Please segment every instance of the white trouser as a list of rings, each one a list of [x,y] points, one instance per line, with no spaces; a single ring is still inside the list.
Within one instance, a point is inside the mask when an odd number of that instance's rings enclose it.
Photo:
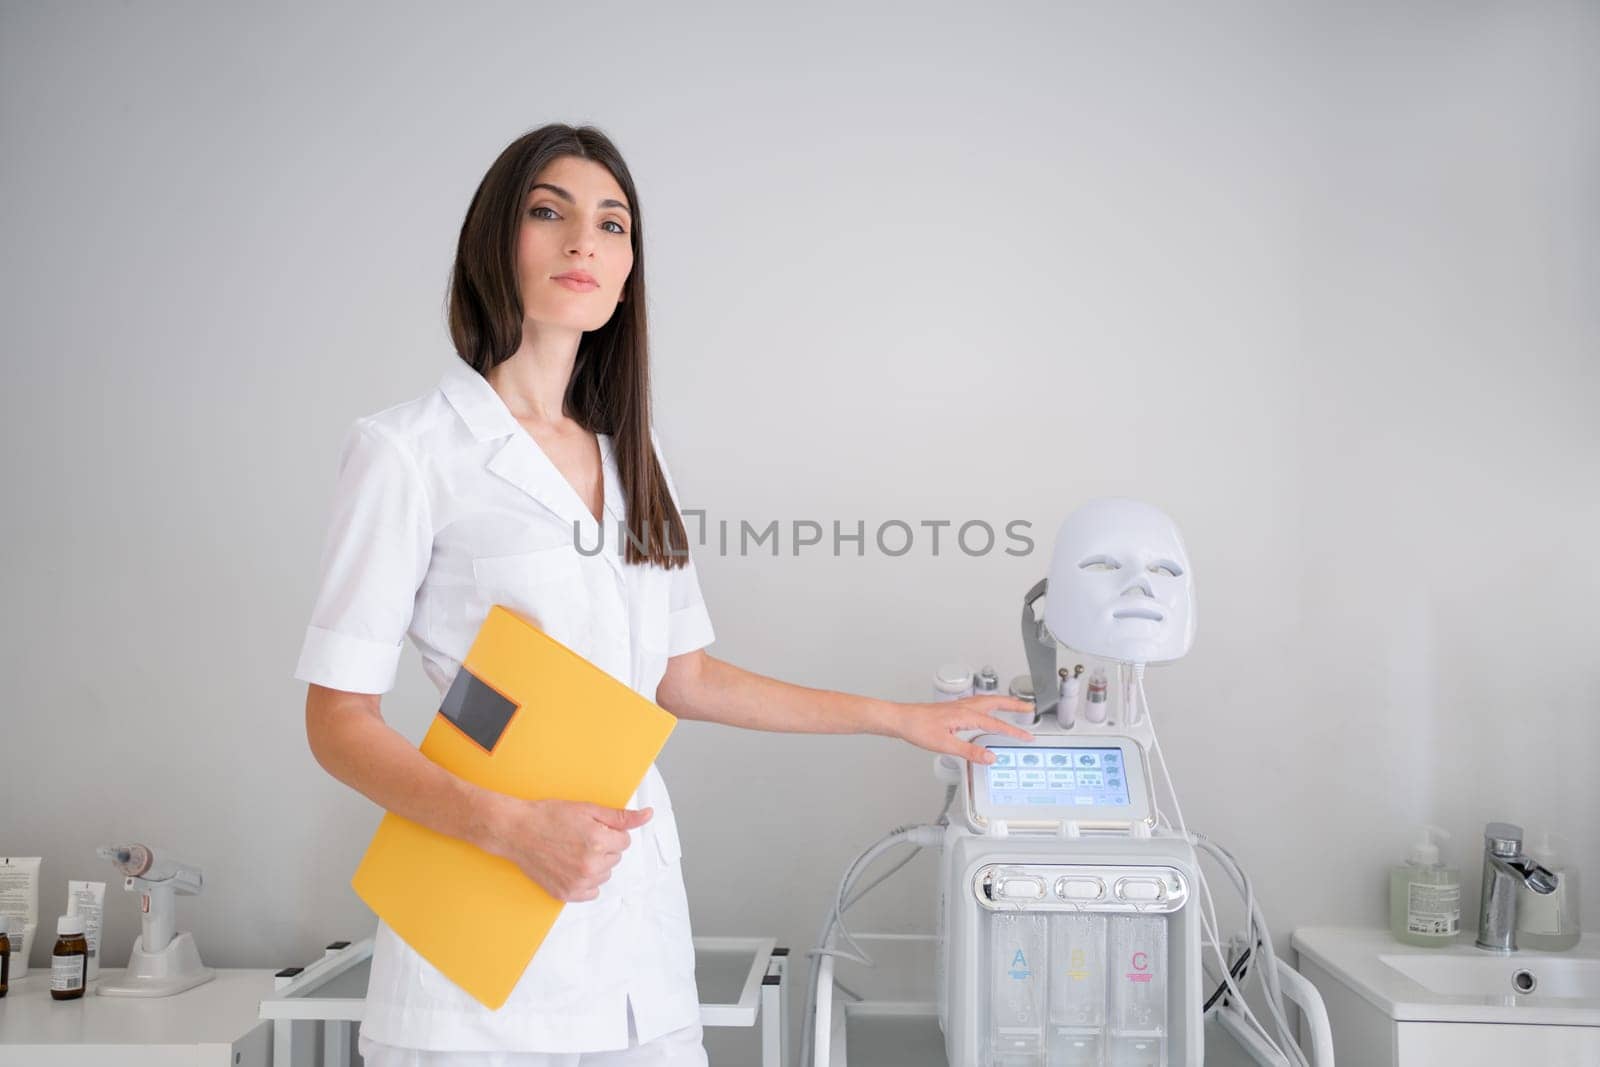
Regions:
[[[366,1067],[708,1067],[701,1025],[697,1024],[667,1034],[645,1044],[637,1044],[631,1005],[628,1014],[630,1048],[610,1051],[583,1053],[569,1053],[458,1051],[436,1051],[394,1047],[369,1040],[364,1034],[359,1036],[358,1049]]]

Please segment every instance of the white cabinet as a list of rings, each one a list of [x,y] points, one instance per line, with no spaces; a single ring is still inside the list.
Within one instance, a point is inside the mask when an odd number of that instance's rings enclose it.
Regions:
[[[1309,928],[1296,931],[1292,943],[1298,954],[1297,970],[1318,988],[1329,1014],[1337,1063],[1370,1067],[1483,1067],[1600,1064],[1600,998],[1593,987],[1600,979],[1600,952],[1593,937],[1568,953],[1519,952],[1504,956],[1476,949],[1468,939],[1437,950],[1400,945],[1384,930],[1361,928]],[[1533,976],[1533,993],[1518,993],[1528,982],[1519,976]]]
[[[1600,1064],[1600,1027],[1540,1025],[1439,1023],[1407,1022],[1396,1025],[1396,1063],[1405,1066],[1448,1064],[1458,1067],[1475,1067],[1479,1065],[1580,1064]]]

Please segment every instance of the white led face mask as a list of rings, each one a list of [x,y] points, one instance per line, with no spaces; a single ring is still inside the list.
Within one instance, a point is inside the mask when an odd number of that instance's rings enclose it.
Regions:
[[[1064,521],[1057,534],[1045,595],[1045,625],[1056,640],[1079,653],[1130,664],[1162,663],[1183,657],[1192,645],[1195,626],[1192,573],[1187,552],[1175,522],[1161,510],[1143,502],[1124,498],[1101,498],[1086,503]]]

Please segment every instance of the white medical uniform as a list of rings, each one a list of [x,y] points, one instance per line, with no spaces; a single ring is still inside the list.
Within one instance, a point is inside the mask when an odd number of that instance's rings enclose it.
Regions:
[[[600,434],[605,518],[601,550],[590,556],[603,532],[579,496],[482,375],[453,355],[437,390],[356,421],[343,442],[331,527],[322,556],[321,583],[294,677],[348,692],[385,693],[393,686],[404,636],[410,636],[442,700],[492,603],[504,604],[534,619],[551,635],[653,701],[669,657],[700,649],[714,639],[694,568],[625,564],[617,549],[626,506],[609,435]],[[506,1002],[496,1011],[481,1006],[379,921],[361,1033],[361,1052],[378,1061],[436,1064],[440,1057],[393,1058],[393,1049],[498,1053],[451,1062],[531,1065],[576,1063],[574,1055],[507,1057],[504,1052],[575,1053],[630,1049],[648,1056],[583,1062],[704,1064],[689,919],[674,812],[665,784],[654,764],[627,806],[654,808],[594,901],[568,903]]]

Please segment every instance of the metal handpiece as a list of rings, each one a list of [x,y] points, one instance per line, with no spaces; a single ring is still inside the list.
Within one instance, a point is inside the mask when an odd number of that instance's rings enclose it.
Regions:
[[[1476,943],[1479,948],[1508,954],[1516,950],[1515,937],[1517,890],[1521,884],[1542,895],[1553,892],[1558,883],[1558,876],[1522,853],[1522,828],[1513,824],[1493,822],[1486,826],[1479,925]]]
[[[1021,633],[1025,652],[1034,686],[1036,719],[1055,708],[1059,702],[1056,665],[1057,659],[1056,641],[1049,633],[1042,620],[1035,617],[1034,604],[1046,594],[1047,579],[1041,579],[1024,596],[1021,618]]]

